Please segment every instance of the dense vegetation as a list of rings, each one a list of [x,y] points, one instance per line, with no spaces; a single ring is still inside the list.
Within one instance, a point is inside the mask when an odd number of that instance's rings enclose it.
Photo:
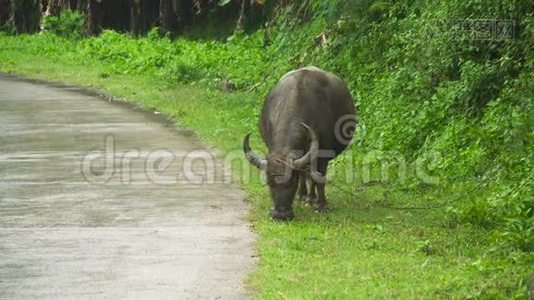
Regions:
[[[478,265],[487,265],[479,276],[489,276],[490,285],[472,287],[474,291],[449,291],[456,282],[446,284],[436,296],[487,297],[524,295],[528,272],[532,271],[534,244],[534,127],[533,103],[534,93],[534,8],[531,1],[398,1],[314,1],[290,2],[269,9],[266,28],[238,30],[223,39],[197,39],[171,36],[156,28],[143,37],[135,38],[128,34],[106,30],[98,36],[77,40],[83,33],[77,16],[70,11],[45,22],[45,30],[68,37],[46,34],[35,36],[0,37],[0,49],[24,49],[28,54],[43,55],[51,60],[97,67],[99,81],[122,76],[155,78],[160,87],[194,85],[252,97],[236,104],[213,101],[209,104],[221,107],[231,124],[232,141],[247,131],[255,132],[262,97],[284,73],[294,68],[311,64],[334,72],[346,81],[355,97],[360,121],[354,142],[347,153],[335,163],[333,180],[353,194],[372,183],[380,183],[380,197],[375,199],[369,194],[369,203],[381,207],[427,207],[422,213],[439,222],[444,235],[461,229],[460,237],[475,233],[473,243],[487,242],[483,247],[468,251]],[[260,253],[268,260],[273,235],[297,229],[263,224],[259,229],[265,240],[260,242]],[[512,23],[511,31],[489,31],[475,24],[475,19],[500,20]],[[439,253],[440,237],[420,240],[414,247],[429,255]],[[1,55],[0,70],[16,70],[17,60]],[[298,243],[287,247],[302,247],[303,239],[322,239],[300,232],[294,238]],[[439,180],[425,181],[416,171],[424,161],[425,171]],[[344,212],[338,225],[363,215]],[[368,228],[370,234],[381,234],[383,228],[376,224]],[[516,281],[515,285],[494,283],[507,276]],[[371,177],[362,176],[361,171],[367,164],[371,164]],[[354,178],[344,172],[348,163],[357,174]],[[402,221],[417,227],[417,221],[403,215]],[[408,168],[405,176],[396,172],[405,163]],[[381,168],[385,163],[391,167],[387,177]],[[413,291],[382,296],[413,295]],[[352,198],[346,194],[336,193],[336,197]],[[215,28],[217,23],[210,23],[206,31]],[[151,107],[166,106],[161,100]],[[451,241],[471,243],[447,236]],[[342,242],[339,247],[357,247]],[[202,126],[192,121],[184,121],[193,126]],[[427,291],[425,295],[436,295],[437,291]],[[512,268],[514,275],[507,273],[505,268]],[[493,27],[496,21],[484,21]],[[180,110],[178,117],[189,112]],[[209,130],[199,128],[201,135]],[[258,207],[269,205],[263,201]],[[387,247],[379,242],[376,247]]]

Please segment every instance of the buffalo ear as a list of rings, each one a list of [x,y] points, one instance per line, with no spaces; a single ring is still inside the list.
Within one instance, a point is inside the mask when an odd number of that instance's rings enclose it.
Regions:
[[[249,141],[251,133],[248,133],[245,137],[243,143],[243,150],[247,159],[251,164],[259,169],[265,169],[267,165],[267,162],[265,158],[262,158],[252,152],[251,147],[250,149]]]

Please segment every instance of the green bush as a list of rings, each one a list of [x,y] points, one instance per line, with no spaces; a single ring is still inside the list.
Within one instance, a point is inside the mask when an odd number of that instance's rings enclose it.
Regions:
[[[84,15],[76,11],[63,10],[60,15],[56,16],[48,16],[44,17],[43,22],[43,27],[45,31],[55,34],[62,37],[73,39],[79,39],[83,36],[84,28]]]
[[[17,30],[15,26],[10,24],[2,24],[4,25],[0,25],[0,34],[11,35],[15,35],[17,34]]]

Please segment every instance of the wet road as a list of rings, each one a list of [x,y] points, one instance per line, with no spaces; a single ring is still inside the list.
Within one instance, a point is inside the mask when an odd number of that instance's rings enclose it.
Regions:
[[[220,160],[204,150],[202,145],[189,131],[181,129],[153,114],[133,109],[127,105],[108,102],[83,89],[55,84],[35,83],[0,74],[0,299],[38,298],[179,299],[232,299],[248,297],[243,287],[243,279],[253,266],[252,235],[243,217],[246,213],[243,193],[228,182],[229,173]]]

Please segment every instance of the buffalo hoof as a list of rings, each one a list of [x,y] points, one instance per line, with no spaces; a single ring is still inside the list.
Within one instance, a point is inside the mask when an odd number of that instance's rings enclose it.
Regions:
[[[317,201],[318,200],[314,197],[306,196],[304,200],[303,201],[306,206],[314,206]]]
[[[320,213],[329,213],[330,211],[329,207],[327,206],[329,205],[323,204],[324,205],[315,204],[314,206],[315,212]]]
[[[279,211],[275,209],[272,209],[270,213],[272,219],[276,221],[289,221],[293,219],[294,218],[294,214],[292,210],[289,210]]]

